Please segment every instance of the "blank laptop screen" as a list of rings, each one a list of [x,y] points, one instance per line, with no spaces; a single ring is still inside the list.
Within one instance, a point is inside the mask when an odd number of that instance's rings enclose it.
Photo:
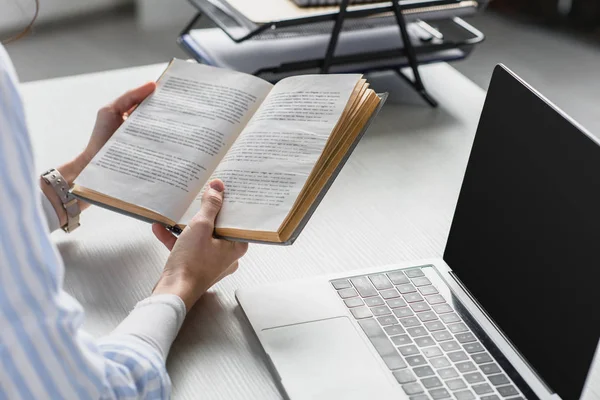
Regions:
[[[445,261],[551,389],[565,399],[579,399],[600,337],[600,146],[500,65],[494,72],[469,161],[444,256]]]

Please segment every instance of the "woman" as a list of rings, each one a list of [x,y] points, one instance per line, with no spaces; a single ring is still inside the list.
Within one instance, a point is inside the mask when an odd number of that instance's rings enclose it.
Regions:
[[[170,381],[165,368],[165,359],[187,311],[214,283],[237,269],[237,260],[247,251],[247,245],[220,240],[213,238],[214,223],[223,199],[224,187],[221,181],[212,181],[205,192],[201,210],[178,238],[159,225],[152,226],[154,234],[172,252],[151,296],[139,302],[127,318],[108,336],[95,340],[80,329],[84,315],[80,304],[62,290],[64,268],[61,259],[49,238],[50,231],[62,227],[67,230],[78,227],[78,212],[88,206],[66,199],[59,189],[61,184],[72,182],[117,129],[129,111],[154,91],[155,84],[149,83],[128,92],[100,110],[87,147],[81,154],[42,178],[37,179],[15,72],[4,47],[0,47],[0,399],[67,399],[168,398],[170,394]]]

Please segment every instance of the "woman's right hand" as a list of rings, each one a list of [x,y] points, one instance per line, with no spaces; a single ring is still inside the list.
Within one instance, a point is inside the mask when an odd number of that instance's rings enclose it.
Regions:
[[[224,184],[219,179],[210,182],[203,195],[200,210],[177,238],[163,226],[159,224],[153,224],[153,233],[171,252],[162,275],[154,289],[153,294],[174,294],[179,296],[184,302],[188,311],[207,290],[221,279],[234,272],[238,266],[238,259],[246,253],[248,247],[247,243],[235,242],[214,238],[213,235],[215,220],[223,202]]]

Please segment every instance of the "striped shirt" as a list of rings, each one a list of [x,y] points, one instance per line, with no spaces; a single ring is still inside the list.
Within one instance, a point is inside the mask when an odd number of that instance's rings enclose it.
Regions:
[[[142,301],[112,334],[96,340],[81,330],[84,313],[79,303],[62,290],[64,267],[60,257],[49,237],[48,224],[41,207],[31,144],[29,138],[15,72],[4,48],[0,44],[0,399],[105,399],[166,398],[170,397],[171,383],[165,367],[166,354],[184,318],[185,308],[180,298],[171,295],[151,297]],[[155,333],[163,321],[150,323],[149,315],[162,315],[168,331]]]

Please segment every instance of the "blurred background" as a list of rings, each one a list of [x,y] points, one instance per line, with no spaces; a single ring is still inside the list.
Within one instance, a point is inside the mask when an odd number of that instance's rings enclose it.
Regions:
[[[453,66],[483,88],[487,88],[493,67],[498,63],[503,63],[512,69],[594,133],[600,135],[600,0],[493,0],[485,11],[466,20],[485,34],[486,39],[466,60],[455,62]],[[40,12],[32,33],[24,39],[5,45],[23,82],[168,61],[172,57],[189,58],[176,42],[178,34],[194,15],[195,9],[185,0],[40,0]],[[34,13],[35,5],[33,0],[0,0],[0,37],[5,38],[25,27]],[[205,19],[200,25],[208,26],[209,22]]]

